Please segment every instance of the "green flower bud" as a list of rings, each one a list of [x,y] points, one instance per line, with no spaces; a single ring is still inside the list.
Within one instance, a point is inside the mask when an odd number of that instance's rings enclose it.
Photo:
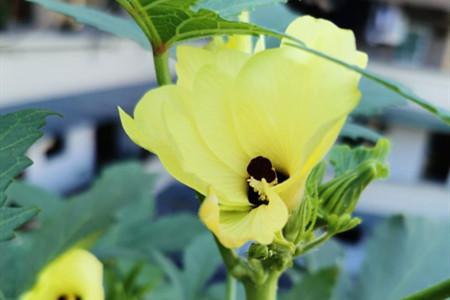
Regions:
[[[296,245],[303,239],[303,237],[312,231],[314,227],[314,225],[317,215],[319,200],[317,192],[317,187],[313,187],[314,192],[307,192],[299,206],[290,214],[288,221],[283,230],[283,234],[286,239]]]
[[[370,182],[377,178],[386,178],[388,174],[388,168],[378,161],[374,160],[369,160],[363,162],[354,168],[346,171],[340,175],[324,184],[319,187],[319,197],[321,200],[321,210],[327,215],[336,215],[351,214],[353,211],[357,203],[362,192]]]
[[[248,257],[251,258],[262,260],[263,260],[270,257],[273,253],[269,250],[268,246],[259,244],[252,243],[247,254]]]

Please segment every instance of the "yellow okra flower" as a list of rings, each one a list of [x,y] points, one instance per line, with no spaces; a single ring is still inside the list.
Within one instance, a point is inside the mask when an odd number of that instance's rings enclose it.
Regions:
[[[39,275],[36,283],[34,287],[20,298],[22,300],[104,300],[103,279],[103,267],[100,261],[93,255],[87,251],[82,249],[71,249],[50,263]]]
[[[177,52],[178,62],[176,68],[178,79],[177,84],[160,87],[149,92],[138,103],[134,112],[134,119],[120,109],[122,123],[127,133],[135,143],[159,156],[164,166],[176,179],[207,196],[200,209],[200,218],[227,248],[238,247],[249,241],[255,241],[261,244],[271,244],[275,236],[286,224],[289,213],[300,203],[306,179],[312,169],[325,155],[336,139],[349,113],[358,104],[360,93],[357,88],[360,75],[337,64],[303,51],[282,44],[280,48],[260,51],[254,54],[225,47],[215,47],[211,50],[179,45]],[[356,50],[354,35],[351,31],[340,29],[328,21],[301,16],[289,25],[286,33],[303,41],[307,46],[349,63],[365,67],[368,56]]]

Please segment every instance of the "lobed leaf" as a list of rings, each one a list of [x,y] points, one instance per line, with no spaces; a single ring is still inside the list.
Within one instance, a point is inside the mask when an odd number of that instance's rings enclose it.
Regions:
[[[15,177],[25,170],[32,162],[25,154],[29,147],[44,134],[39,129],[46,124],[45,120],[47,116],[57,114],[48,110],[34,109],[28,109],[8,114],[0,117],[0,210],[0,241],[13,238],[15,233],[13,231],[34,217],[39,213],[40,209],[37,207],[6,208],[2,207],[6,199],[5,191],[11,183]]]
[[[37,109],[27,109],[5,115],[0,117],[0,202],[1,206],[6,199],[5,191],[15,176],[19,175],[26,168],[32,164],[31,160],[24,155],[31,145],[40,138],[43,134],[39,129],[46,124],[45,118],[51,115],[56,115],[56,113],[47,110]]]

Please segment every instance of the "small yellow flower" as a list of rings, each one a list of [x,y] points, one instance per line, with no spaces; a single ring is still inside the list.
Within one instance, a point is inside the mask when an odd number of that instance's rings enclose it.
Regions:
[[[21,300],[104,300],[103,279],[103,267],[100,261],[93,255],[86,250],[78,249],[72,249],[62,255],[49,264],[39,275],[38,279],[35,285],[31,290],[21,297]]]
[[[253,55],[247,52],[223,47],[208,50],[185,46],[178,47],[177,84],[160,87],[149,92],[137,103],[133,119],[120,109],[122,123],[127,133],[135,143],[158,155],[166,169],[178,180],[207,196],[200,209],[200,218],[226,247],[238,247],[251,240],[263,244],[270,244],[287,222],[288,215],[300,202],[306,179],[312,169],[324,156],[333,144],[349,113],[358,103],[360,95],[357,87],[360,75],[343,67],[313,55],[282,44],[280,48],[261,51]],[[287,29],[287,33],[305,42],[307,46],[349,63],[365,67],[368,56],[356,50],[354,37],[351,31],[340,29],[328,21],[315,19],[311,17],[302,17],[295,20]]]

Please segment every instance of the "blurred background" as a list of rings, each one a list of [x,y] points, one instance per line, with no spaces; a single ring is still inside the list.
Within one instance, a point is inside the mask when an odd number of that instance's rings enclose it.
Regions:
[[[192,191],[171,179],[155,157],[134,145],[125,134],[119,122],[117,105],[130,112],[142,95],[156,84],[151,53],[132,42],[105,34],[93,28],[78,25],[69,18],[48,11],[34,4],[20,0],[1,0],[0,5],[0,21],[1,115],[25,108],[44,108],[63,114],[65,119],[50,117],[44,129],[45,135],[29,151],[28,155],[35,162],[22,176],[24,180],[62,195],[69,195],[84,189],[101,169],[112,162],[137,158],[142,160],[149,170],[163,173],[156,188],[158,213],[162,215],[181,210],[196,212],[198,205]],[[450,110],[450,2],[446,0],[305,0],[289,2],[281,6],[256,9],[252,14],[252,22],[282,31],[292,19],[301,14],[307,14],[331,20],[340,27],[351,29],[355,32],[359,49],[369,54],[370,60],[368,69],[410,87],[416,94],[445,109]],[[390,108],[379,114],[353,116],[356,122],[370,127],[391,140],[390,175],[389,180],[373,182],[364,193],[355,211],[364,221],[362,225],[340,237],[353,252],[347,264],[348,269],[357,268],[360,246],[366,233],[379,220],[396,212],[445,220],[449,218],[450,184],[450,131],[448,126],[417,106],[409,104]],[[119,15],[126,15],[114,0],[65,0],[73,4],[86,5]],[[344,137],[339,141],[354,145],[374,143],[369,140]],[[269,39],[268,44],[275,43]]]

